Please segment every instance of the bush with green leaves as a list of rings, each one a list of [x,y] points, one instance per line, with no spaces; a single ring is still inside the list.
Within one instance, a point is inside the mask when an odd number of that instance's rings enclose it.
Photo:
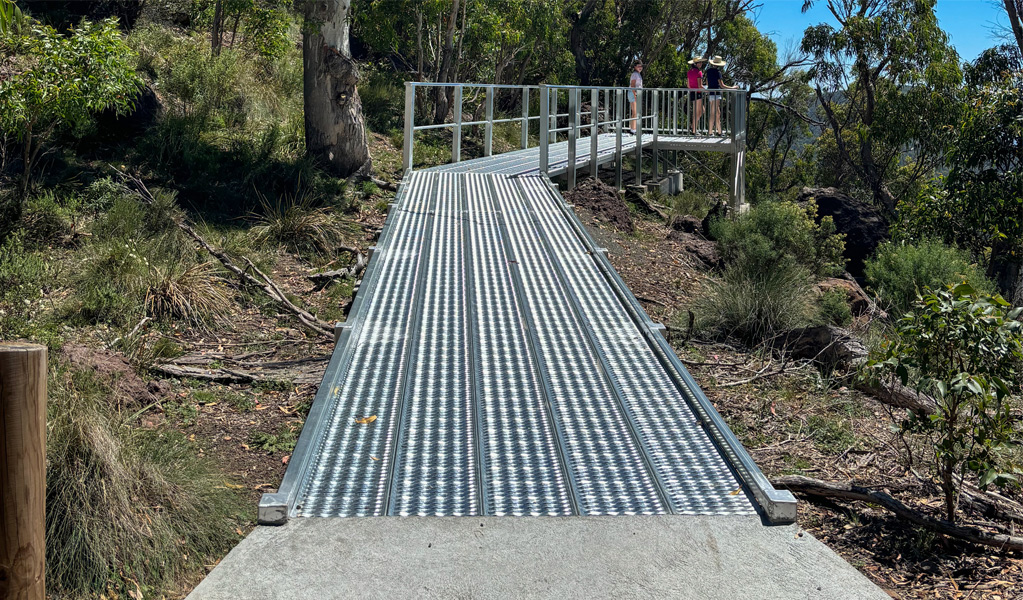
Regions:
[[[1019,415],[1013,412],[1009,397],[1020,396],[1023,370],[1023,308],[1013,308],[1000,296],[991,296],[965,284],[938,290],[925,290],[895,327],[895,334],[873,353],[866,367],[872,378],[895,380],[935,399],[935,411],[929,415],[911,413],[900,425],[905,430],[923,434],[930,439],[932,466],[939,478],[944,493],[946,519],[955,521],[962,482],[967,475],[977,476],[980,487],[1017,481],[1018,473],[1009,472],[999,457],[1005,448],[1018,440]]]
[[[994,292],[994,286],[979,267],[975,265],[968,253],[934,240],[925,240],[918,243],[890,242],[881,245],[873,257],[865,261],[865,273],[868,285],[886,309],[900,314],[908,310],[919,294],[924,288],[939,289],[949,284],[968,283],[979,291]]]
[[[815,221],[816,205],[811,202],[804,207],[791,202],[764,202],[733,219],[723,219],[712,222],[711,229],[713,237],[718,240],[718,248],[725,263],[752,273],[786,270],[792,267],[801,266],[818,279],[844,271],[844,236],[837,233],[831,217],[824,217],[819,224]]]
[[[0,130],[11,133],[22,146],[23,161],[20,194],[27,195],[31,175],[41,151],[60,131],[80,129],[91,123],[93,114],[111,108],[119,115],[130,111],[142,83],[134,69],[133,52],[121,37],[115,18],[96,23],[84,21],[65,35],[48,26],[38,25],[23,41],[23,50],[15,59],[15,66],[10,75],[0,81]]]
[[[825,324],[838,326],[840,327],[845,326],[852,322],[852,313],[846,292],[841,289],[832,288],[825,291],[818,300],[818,320]]]
[[[139,427],[131,419],[139,411],[137,406],[118,407],[109,401],[113,390],[93,373],[75,370],[57,362],[50,371],[47,430],[46,511],[46,578],[48,597],[83,598],[113,593],[118,597],[160,597],[180,576],[197,574],[237,542],[242,500],[224,484],[224,476],[201,459],[197,450],[180,432],[164,428],[152,430]]]

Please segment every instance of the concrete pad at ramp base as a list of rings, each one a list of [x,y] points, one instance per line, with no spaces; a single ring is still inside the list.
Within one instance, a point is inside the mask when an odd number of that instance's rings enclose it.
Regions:
[[[229,554],[193,592],[188,600],[242,600],[356,598],[586,598],[627,598],[884,600],[890,597],[815,538],[794,526],[765,527],[757,517],[701,517],[667,515],[604,517],[436,517],[314,518],[292,519],[285,527],[258,527]]]

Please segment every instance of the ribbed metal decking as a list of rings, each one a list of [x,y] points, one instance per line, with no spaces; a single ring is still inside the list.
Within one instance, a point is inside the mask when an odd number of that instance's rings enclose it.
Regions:
[[[481,158],[436,166],[424,170],[437,172],[460,173],[472,172],[509,175],[539,174],[540,147],[532,147]],[[728,136],[718,137],[660,134],[656,139],[656,147],[661,150],[709,151],[732,153],[736,143]],[[569,141],[550,143],[548,175],[557,176],[567,172],[569,161]],[[598,147],[597,164],[603,165],[614,161],[617,147],[615,133],[598,134]],[[644,149],[655,146],[655,138],[650,132],[640,136],[625,133],[622,137],[622,153],[634,152],[638,136]],[[577,169],[589,166],[591,139],[585,136],[575,139]]]
[[[546,177],[412,171],[403,181],[347,324],[344,328],[279,493],[265,495],[260,507],[261,522],[279,522],[290,517],[663,514],[726,515],[754,514],[769,486],[724,425]]]

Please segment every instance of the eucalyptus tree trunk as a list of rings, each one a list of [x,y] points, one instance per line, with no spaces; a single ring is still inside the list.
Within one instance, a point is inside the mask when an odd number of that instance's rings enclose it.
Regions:
[[[305,23],[303,43],[305,134],[307,153],[322,159],[340,176],[346,177],[357,172],[368,173],[372,166],[361,103],[356,86],[359,74],[349,48],[350,0],[305,0]]]

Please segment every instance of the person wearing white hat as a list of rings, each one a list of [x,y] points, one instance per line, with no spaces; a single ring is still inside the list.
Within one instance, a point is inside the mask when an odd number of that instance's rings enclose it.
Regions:
[[[691,65],[687,73],[687,82],[689,90],[690,110],[692,125],[692,132],[696,134],[698,125],[703,113],[703,92],[695,91],[696,90],[704,89],[703,82],[704,73],[700,68],[706,60],[700,54],[687,62]]]
[[[723,135],[721,123],[721,100],[722,96],[721,89],[737,89],[737,86],[730,86],[723,83],[720,68],[727,64],[720,55],[715,55],[710,61],[710,66],[706,72],[709,108],[709,134],[714,136],[715,130],[719,135]]]

